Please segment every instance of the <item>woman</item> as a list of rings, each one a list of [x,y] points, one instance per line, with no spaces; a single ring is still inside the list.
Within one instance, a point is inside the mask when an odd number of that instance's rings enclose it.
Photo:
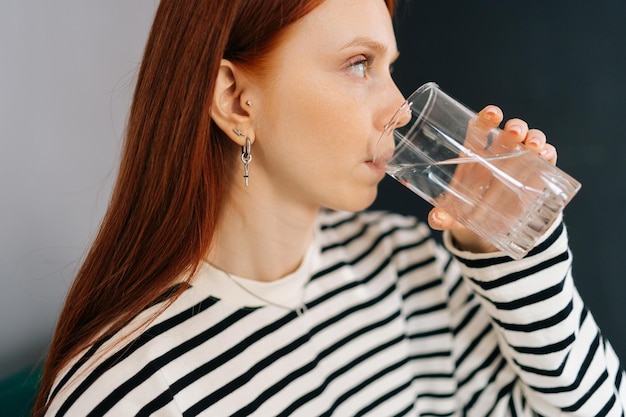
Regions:
[[[619,362],[573,288],[564,225],[557,223],[525,260],[513,262],[457,224],[444,212],[434,209],[428,218],[432,227],[446,231],[446,252],[431,240],[426,226],[410,218],[381,213],[350,214],[366,208],[375,198],[377,185],[384,175],[382,161],[373,162],[373,149],[385,125],[403,100],[388,71],[397,54],[391,19],[392,1],[370,0],[223,0],[161,0],[138,79],[118,181],[101,230],[69,294],[51,346],[35,414],[55,416],[96,415],[378,415],[621,415],[626,399]],[[514,118],[504,126],[507,133],[554,162],[557,154],[541,132]],[[497,126],[503,117],[499,109],[490,105],[479,114],[482,122]]]

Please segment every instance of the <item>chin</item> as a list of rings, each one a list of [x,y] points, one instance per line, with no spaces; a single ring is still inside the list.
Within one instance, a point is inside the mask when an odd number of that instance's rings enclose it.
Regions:
[[[374,186],[369,190],[359,194],[351,193],[344,193],[343,196],[350,196],[350,198],[342,198],[341,200],[337,200],[332,204],[326,205],[327,208],[338,211],[357,212],[365,210],[373,204],[378,194],[378,187]]]

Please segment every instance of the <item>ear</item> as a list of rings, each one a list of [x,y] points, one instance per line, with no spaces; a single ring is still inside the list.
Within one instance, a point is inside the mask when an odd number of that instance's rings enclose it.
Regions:
[[[246,137],[254,140],[252,117],[250,110],[244,103],[248,98],[244,98],[244,94],[248,91],[249,85],[249,81],[243,72],[231,62],[222,58],[218,73],[211,108],[211,117],[218,127],[223,131],[235,142],[241,146],[245,145]],[[235,129],[244,133],[244,136],[238,135],[234,132]]]

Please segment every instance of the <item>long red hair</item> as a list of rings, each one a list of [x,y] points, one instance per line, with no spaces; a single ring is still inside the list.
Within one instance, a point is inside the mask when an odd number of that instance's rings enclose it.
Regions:
[[[258,64],[279,40],[285,28],[318,6],[324,0],[161,0],[150,32],[136,84],[118,176],[108,209],[96,238],[80,269],[67,297],[56,328],[45,364],[40,388],[33,410],[33,416],[43,416],[54,380],[70,359],[91,344],[117,331],[160,296],[182,276],[188,276],[186,284],[208,251],[218,220],[230,170],[236,168],[237,148],[210,119],[210,105],[221,57],[252,71],[259,71]],[[187,286],[181,285],[171,299],[175,299]],[[392,14],[394,0],[385,0]]]

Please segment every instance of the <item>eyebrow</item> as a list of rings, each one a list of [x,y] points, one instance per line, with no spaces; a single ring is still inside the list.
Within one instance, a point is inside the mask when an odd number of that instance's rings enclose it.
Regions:
[[[347,49],[353,47],[360,46],[364,46],[369,48],[381,54],[385,54],[389,51],[386,45],[370,38],[364,37],[358,37],[343,45],[341,49]],[[399,56],[399,52],[397,51],[393,54],[392,61],[396,61]]]

